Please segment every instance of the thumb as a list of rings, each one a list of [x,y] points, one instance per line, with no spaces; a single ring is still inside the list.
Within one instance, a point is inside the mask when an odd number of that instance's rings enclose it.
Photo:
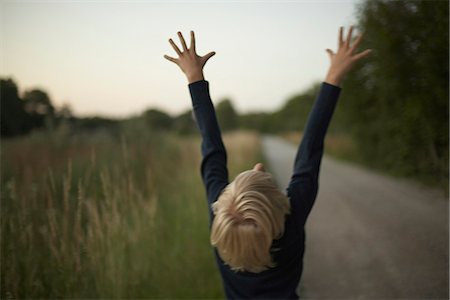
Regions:
[[[334,55],[334,52],[330,49],[327,48],[325,51],[329,54],[330,58]]]
[[[205,64],[210,58],[216,54],[216,52],[211,52],[202,57],[203,60],[203,64]]]

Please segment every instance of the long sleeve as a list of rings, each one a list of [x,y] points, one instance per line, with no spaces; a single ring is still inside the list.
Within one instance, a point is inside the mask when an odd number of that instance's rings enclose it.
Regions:
[[[318,95],[309,115],[301,143],[299,146],[294,163],[293,174],[290,182],[287,188],[287,193],[291,200],[291,204],[296,216],[299,226],[303,227],[310,212],[314,204],[318,190],[318,182],[320,166],[323,154],[324,146],[324,139],[338,99],[341,90],[339,87],[323,82]]]
[[[211,211],[211,205],[217,198],[223,189],[228,183],[227,154],[222,139],[213,104],[210,97],[209,88],[209,82],[202,80],[188,85],[192,101],[193,109],[197,125],[200,131],[202,138],[201,150],[202,154],[201,170],[201,174],[206,190],[210,213]]]

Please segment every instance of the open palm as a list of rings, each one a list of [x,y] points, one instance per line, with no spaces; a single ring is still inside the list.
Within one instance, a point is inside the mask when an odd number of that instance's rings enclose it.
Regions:
[[[326,81],[335,85],[339,85],[343,78],[346,73],[348,73],[355,63],[360,60],[366,57],[370,54],[372,50],[368,49],[359,53],[355,53],[356,49],[360,44],[362,40],[363,35],[361,34],[357,37],[352,46],[351,44],[353,28],[351,25],[346,38],[344,42],[343,37],[343,27],[340,27],[339,31],[338,44],[338,49],[336,53],[330,49],[326,49],[326,50],[330,57],[330,66]]]
[[[178,58],[171,57],[167,55],[164,55],[164,58],[178,65],[188,78],[189,83],[203,79],[203,68],[206,63],[216,52],[210,52],[204,56],[200,56],[196,53],[195,40],[195,35],[193,31],[190,32],[191,38],[190,48],[188,48],[181,32],[177,32],[182,45],[183,51],[182,52],[172,39],[169,39],[169,41],[175,51],[178,55]]]

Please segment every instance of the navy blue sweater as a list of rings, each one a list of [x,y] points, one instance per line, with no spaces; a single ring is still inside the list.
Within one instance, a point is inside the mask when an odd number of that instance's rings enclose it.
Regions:
[[[317,98],[309,115],[302,141],[297,151],[291,180],[286,190],[291,206],[291,214],[286,217],[284,235],[279,239],[273,241],[272,248],[281,249],[272,252],[272,256],[277,265],[273,268],[260,273],[242,272],[234,272],[224,263],[214,247],[215,258],[221,274],[225,292],[227,299],[298,299],[296,292],[302,273],[305,235],[304,226],[315,200],[318,189],[318,180],[320,165],[323,154],[324,138],[336,104],[340,91],[339,87],[323,82]],[[209,92],[209,83],[203,80],[189,84],[194,113],[202,138],[201,150],[203,158],[201,164],[201,175],[206,189],[210,218],[210,228],[214,217],[211,205],[229,183],[227,165],[227,154],[222,140],[219,126]]]

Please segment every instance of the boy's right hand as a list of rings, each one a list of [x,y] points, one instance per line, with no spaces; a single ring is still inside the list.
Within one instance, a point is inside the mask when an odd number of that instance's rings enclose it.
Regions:
[[[190,48],[188,49],[185,41],[180,31],[178,33],[183,49],[183,53],[177,46],[172,39],[168,39],[173,48],[176,52],[180,58],[174,58],[164,54],[164,58],[177,64],[185,74],[187,78],[189,83],[190,83],[204,79],[203,72],[203,68],[206,63],[216,52],[211,52],[203,56],[197,55],[195,47],[195,36],[193,31],[191,31],[191,41]]]
[[[356,62],[365,57],[369,55],[372,50],[368,49],[362,52],[355,54],[354,53],[356,49],[359,45],[362,39],[362,34],[358,36],[351,47],[350,44],[352,36],[353,26],[351,26],[348,32],[345,42],[343,40],[343,27],[340,27],[339,33],[338,48],[337,54],[330,49],[326,49],[329,55],[331,60],[331,64],[325,80],[325,82],[333,85],[340,86],[343,78],[353,66]]]

